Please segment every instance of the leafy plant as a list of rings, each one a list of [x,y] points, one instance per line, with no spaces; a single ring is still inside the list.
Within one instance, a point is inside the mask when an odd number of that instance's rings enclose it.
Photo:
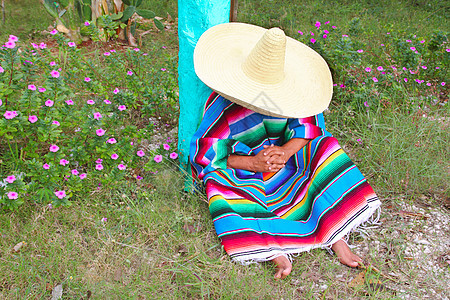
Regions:
[[[131,19],[134,14],[135,13],[140,16],[146,19],[152,19],[156,27],[160,30],[164,30],[164,26],[159,20],[155,18],[156,16],[154,12],[150,10],[138,8],[142,4],[142,0],[123,0],[124,4],[129,5],[123,10],[123,15],[121,21],[127,24],[126,31],[126,36],[131,46],[135,46],[137,45],[135,41],[134,34],[135,34],[136,22]]]
[[[0,208],[16,209],[28,198],[38,202],[51,202],[55,205],[70,205],[70,198],[84,192],[93,180],[104,186],[111,186],[125,178],[137,180],[147,173],[142,171],[148,160],[156,163],[167,160],[174,161],[178,155],[173,150],[164,155],[141,147],[141,142],[149,138],[162,127],[147,121],[150,116],[157,117],[167,113],[167,118],[156,119],[168,123],[168,117],[177,113],[175,94],[176,80],[171,57],[167,56],[164,65],[156,66],[153,60],[139,49],[129,49],[123,52],[112,49],[103,53],[100,58],[85,58],[75,44],[56,31],[53,36],[57,43],[58,54],[53,54],[44,43],[18,48],[18,38],[11,35],[4,47],[0,48],[0,133],[0,157],[2,161],[0,172]],[[164,56],[164,49],[153,49],[152,55]],[[169,146],[172,150],[174,145],[166,142]],[[164,101],[165,105],[158,106]]]

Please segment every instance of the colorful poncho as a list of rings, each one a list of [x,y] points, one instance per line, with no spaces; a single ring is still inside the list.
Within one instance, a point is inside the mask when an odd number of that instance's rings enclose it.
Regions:
[[[314,248],[330,246],[371,217],[374,212],[381,204],[373,190],[361,173],[341,148],[335,138],[326,131],[322,114],[302,119],[289,119],[266,116],[252,111],[229,101],[218,95],[213,93],[207,101],[202,121],[191,142],[190,159],[194,176],[203,181],[209,201],[209,207],[216,231],[226,251],[234,260],[244,263],[270,260],[278,256],[302,252]],[[227,168],[227,159],[230,154],[255,155],[262,150],[264,145],[282,145],[291,138],[301,138],[310,139],[307,145],[289,159],[284,168],[276,173],[263,173]]]

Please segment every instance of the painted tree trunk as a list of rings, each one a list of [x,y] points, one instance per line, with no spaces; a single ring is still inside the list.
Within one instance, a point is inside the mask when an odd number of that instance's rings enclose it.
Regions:
[[[204,31],[215,25],[229,22],[230,14],[230,0],[178,0],[178,24],[179,46],[179,65],[178,69],[179,77],[179,93],[180,109],[178,143],[178,147],[180,155],[180,160],[182,168],[190,174],[188,167],[188,160],[190,139],[197,129],[202,116],[204,103],[211,92],[211,90],[199,80],[195,73],[193,63],[193,54],[194,48],[198,40]],[[186,182],[187,188],[189,185],[189,178]]]

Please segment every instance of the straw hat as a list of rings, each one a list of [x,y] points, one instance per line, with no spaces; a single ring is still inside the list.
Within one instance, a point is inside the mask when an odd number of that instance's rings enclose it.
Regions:
[[[301,118],[310,116],[323,112],[328,106],[331,100],[333,87],[331,73],[325,60],[316,52],[307,46],[285,35],[281,29],[277,28],[267,29],[253,25],[241,23],[225,23],[210,28],[200,37],[194,51],[194,66],[197,75],[206,85],[227,99],[252,110],[266,115],[287,118]]]

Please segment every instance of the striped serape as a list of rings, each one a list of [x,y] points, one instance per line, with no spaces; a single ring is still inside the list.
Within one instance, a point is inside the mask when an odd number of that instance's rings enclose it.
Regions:
[[[254,112],[213,93],[206,103],[203,119],[191,142],[190,159],[194,176],[203,181],[209,201],[209,207],[216,231],[226,251],[234,260],[245,263],[270,260],[278,256],[293,254],[319,247],[328,247],[370,218],[381,203],[365,178],[341,148],[335,138],[325,130],[323,114],[301,119],[291,119],[272,117]],[[264,149],[263,145],[281,145],[292,138],[305,138],[311,140],[306,146],[290,158],[285,167],[276,173],[263,173],[227,168],[227,159],[229,154],[254,155]]]

